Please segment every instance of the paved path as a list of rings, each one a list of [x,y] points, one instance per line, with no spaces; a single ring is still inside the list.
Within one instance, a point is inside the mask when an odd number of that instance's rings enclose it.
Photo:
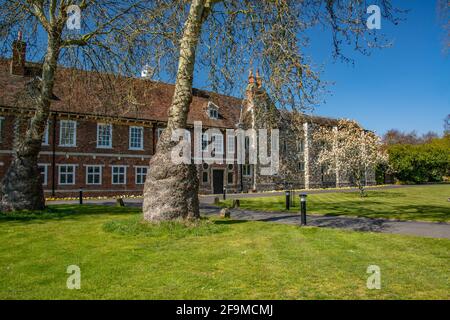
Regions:
[[[450,239],[450,224],[444,223],[397,221],[382,219],[375,219],[359,217],[339,216],[329,216],[307,215],[307,225],[310,226],[336,228],[347,229],[357,231],[365,231],[398,234],[437,238],[443,238]],[[231,209],[231,219],[244,220],[262,221],[289,224],[296,225],[300,225],[300,215],[296,214],[281,212],[265,212],[235,209]],[[202,210],[202,214],[207,216],[212,215],[217,215],[218,208],[211,206],[203,206]]]

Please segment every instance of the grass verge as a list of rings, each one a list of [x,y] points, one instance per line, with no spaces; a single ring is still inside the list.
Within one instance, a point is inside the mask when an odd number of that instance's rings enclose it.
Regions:
[[[86,206],[53,206],[45,218],[25,219],[2,217],[0,221],[0,299],[450,299],[450,275],[448,267],[450,256],[450,241],[384,234],[362,233],[310,227],[304,228],[279,224],[217,219],[200,226],[201,234],[197,234],[188,226],[151,226],[152,231],[136,223],[140,218],[139,209]],[[381,270],[381,290],[367,290],[366,282],[369,276],[366,272],[369,265],[378,265]],[[81,271],[81,290],[69,290],[66,286],[69,265],[78,265]],[[58,217],[53,217],[51,212],[58,212]]]

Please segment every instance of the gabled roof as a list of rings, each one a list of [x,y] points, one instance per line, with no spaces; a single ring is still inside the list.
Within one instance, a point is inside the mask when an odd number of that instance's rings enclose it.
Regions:
[[[100,116],[134,118],[142,120],[163,122],[167,121],[168,110],[171,104],[174,89],[174,85],[140,78],[122,77],[90,71],[85,71],[67,68],[59,67],[56,75],[55,86],[53,91],[55,98],[51,102],[51,111],[85,114],[96,114]],[[192,125],[194,121],[202,121],[203,126],[207,127],[228,128],[235,128],[239,120],[240,110],[243,101],[237,98],[197,89],[193,89],[193,98],[188,116],[188,124]],[[32,74],[38,74],[39,65],[32,63],[27,63],[27,76],[10,75],[10,60],[0,58],[0,106],[16,107],[16,97],[23,89],[26,83],[32,79]],[[208,117],[207,108],[210,101],[219,106],[220,116],[217,120]]]

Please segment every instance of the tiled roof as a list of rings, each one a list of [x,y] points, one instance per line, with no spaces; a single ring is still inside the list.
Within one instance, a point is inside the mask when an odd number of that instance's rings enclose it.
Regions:
[[[82,114],[96,114],[106,116],[113,116],[165,122],[171,102],[174,89],[174,85],[138,78],[129,78],[59,67],[57,71],[54,92],[55,99],[51,102],[51,111],[74,112]],[[188,124],[193,124],[194,121],[202,121],[203,126],[207,127],[228,128],[234,128],[238,122],[242,100],[237,98],[206,91],[193,89],[193,99],[188,116]],[[10,60],[0,59],[0,106],[15,107],[15,96],[24,88],[25,83],[30,80],[32,76],[24,76],[10,75]],[[219,106],[219,120],[212,119],[208,117],[207,106],[210,101]],[[27,63],[27,69],[31,72],[35,72],[37,65]],[[105,82],[105,78],[111,80]]]

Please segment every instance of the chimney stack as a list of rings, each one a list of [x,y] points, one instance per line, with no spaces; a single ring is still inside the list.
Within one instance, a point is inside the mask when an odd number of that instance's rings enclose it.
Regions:
[[[256,84],[258,88],[261,88],[262,86],[262,78],[260,76],[259,69],[257,69],[256,74]]]
[[[255,78],[254,78],[252,69],[249,70],[248,82],[249,84],[253,84],[255,82]]]
[[[25,74],[25,69],[26,47],[26,43],[22,41],[22,33],[20,30],[18,33],[18,39],[13,42],[12,49],[11,73],[11,74],[16,75],[24,76]]]

